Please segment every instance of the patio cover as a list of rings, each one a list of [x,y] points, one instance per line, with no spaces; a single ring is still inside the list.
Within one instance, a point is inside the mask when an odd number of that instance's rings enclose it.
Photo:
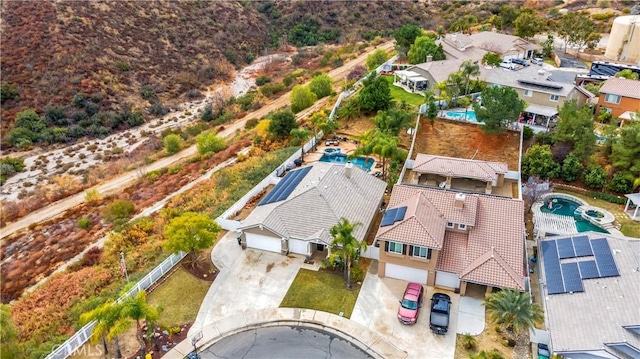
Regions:
[[[628,121],[635,120],[640,120],[640,118],[637,117],[634,111],[626,111],[618,117],[619,119],[630,120]]]
[[[422,82],[427,81],[429,80],[423,77],[418,75],[418,76],[408,78],[408,80],[412,81],[413,82]]]
[[[638,210],[640,209],[640,193],[633,193],[631,194],[625,194],[625,195],[628,199],[625,206],[624,212],[627,213],[630,204],[632,203],[637,206],[636,207],[632,216],[630,213],[630,217],[635,221],[638,214]]]
[[[530,104],[522,111],[532,113],[549,117],[551,117],[558,114],[558,112],[556,108],[545,106],[533,104]]]

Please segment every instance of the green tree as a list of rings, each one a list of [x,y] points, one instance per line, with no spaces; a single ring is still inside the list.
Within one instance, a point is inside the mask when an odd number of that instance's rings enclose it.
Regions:
[[[487,52],[487,53],[483,55],[482,62],[484,64],[491,66],[497,67],[502,62],[502,58],[500,54],[493,52]]]
[[[332,253],[343,259],[343,261],[345,268],[345,275],[346,285],[348,289],[352,289],[351,276],[351,271],[352,259],[360,254],[361,251],[366,250],[367,244],[365,239],[359,241],[354,237],[353,233],[362,223],[350,223],[349,220],[343,217],[339,221],[337,224],[331,227],[330,233],[333,238],[332,247]]]
[[[119,344],[118,335],[122,334],[131,326],[131,322],[121,316],[123,305],[114,301],[113,303],[105,303],[89,312],[83,313],[80,317],[80,322],[84,325],[92,321],[96,321],[90,340],[94,345],[98,340],[102,340],[105,354],[108,354],[106,342],[113,340],[115,345],[116,353],[116,358],[122,358],[121,349]]]
[[[308,129],[304,127],[300,127],[300,128],[291,129],[290,134],[299,144],[301,148],[301,160],[304,161],[304,145],[308,140],[310,138],[312,133]]]
[[[447,107],[451,106],[451,101],[454,95],[451,89],[446,81],[441,81],[436,83],[434,87],[438,90],[439,97],[447,103]]]
[[[605,170],[600,165],[596,164],[591,164],[586,170],[583,175],[583,180],[585,184],[591,188],[596,189],[602,189],[606,182],[608,176]]]
[[[515,28],[515,35],[525,39],[530,38],[539,33],[544,29],[545,25],[545,21],[539,14],[527,11],[525,12],[521,12],[514,22]]]
[[[522,159],[522,171],[523,175],[544,178],[542,179],[555,178],[558,176],[560,168],[558,164],[554,160],[549,145],[539,145],[535,144],[525,154]]]
[[[471,28],[478,23],[478,19],[475,16],[468,14],[458,18],[458,19],[452,23],[450,27],[450,31],[455,32],[470,33]]]
[[[502,327],[506,335],[515,341],[516,345],[514,349],[514,357],[528,357],[529,337],[529,330],[544,320],[543,312],[538,303],[533,302],[528,292],[521,292],[516,289],[503,289],[502,291],[491,293],[484,302],[484,304],[492,321]]]
[[[3,103],[8,100],[11,100],[17,98],[19,94],[19,92],[15,86],[14,84],[4,82],[0,84],[0,102]]]
[[[17,113],[15,116],[14,127],[20,127],[25,128],[31,131],[36,134],[47,128],[46,123],[43,118],[36,113],[34,109],[28,109]]]
[[[468,93],[470,77],[473,76],[478,76],[480,73],[480,69],[478,64],[473,62],[469,60],[464,60],[459,69],[459,72],[461,72],[465,78],[465,90],[464,95],[466,96]]]
[[[501,19],[502,28],[509,28],[513,27],[515,21],[518,17],[521,11],[517,8],[509,5],[503,5],[500,9],[499,15]]]
[[[218,137],[214,130],[208,130],[210,131],[205,131],[196,136],[196,146],[199,154],[203,155],[209,153],[216,153],[226,148],[226,142],[224,138]]]
[[[477,118],[484,122],[484,125],[480,127],[488,134],[500,133],[506,131],[509,124],[517,119],[525,107],[525,102],[519,98],[517,92],[509,87],[500,87],[490,86],[481,91],[482,103],[481,107],[477,102],[473,105]]]
[[[119,222],[126,222],[133,215],[135,211],[135,207],[132,201],[125,199],[120,199],[112,202],[105,206],[101,213],[104,220],[111,223],[122,224]]]
[[[375,70],[378,66],[382,65],[385,61],[387,61],[389,57],[386,51],[385,51],[381,49],[377,49],[372,53],[367,56],[366,64],[369,71],[371,71]]]
[[[407,152],[401,148],[398,147],[398,138],[399,137],[382,132],[379,128],[367,132],[361,136],[361,146],[354,151],[354,155],[360,155],[377,154],[382,160],[382,168],[383,178],[386,178],[388,160],[403,160],[407,157]]]
[[[328,118],[327,113],[324,110],[320,111],[314,112],[310,119],[310,122],[312,126],[313,135],[317,140],[318,138],[318,130],[322,128],[320,127],[323,125],[327,122]],[[315,142],[314,143],[314,151],[317,146]]]
[[[213,112],[212,104],[210,103],[209,103],[204,106],[202,113],[200,114],[200,118],[202,121],[209,122],[215,119],[215,116]]]
[[[373,73],[363,81],[364,88],[358,93],[358,100],[359,108],[365,111],[372,112],[376,112],[379,110],[386,110],[391,104],[392,99],[389,84],[385,79]]]
[[[169,134],[163,138],[163,145],[167,153],[167,154],[171,155],[176,153],[180,151],[181,150],[183,145],[183,141],[181,137],[177,134]]]
[[[19,339],[18,332],[11,318],[11,306],[7,304],[0,304],[0,353],[2,354],[2,358],[10,359],[19,358],[22,356],[22,351],[18,339]]]
[[[619,135],[612,144],[612,149],[611,158],[613,166],[618,170],[631,172],[636,178],[640,178],[640,122],[636,121],[631,122],[619,130]],[[640,118],[640,113],[636,113],[636,117]]]
[[[414,43],[416,38],[422,34],[423,32],[421,28],[415,25],[408,24],[401,27],[394,32],[394,37],[396,41],[395,48],[400,57],[405,57],[409,48]]]
[[[408,111],[400,109],[391,109],[387,110],[379,111],[377,115],[373,119],[373,121],[376,125],[378,129],[384,133],[394,136],[398,136],[400,132],[403,128],[407,128],[412,125],[412,115]]]
[[[295,85],[292,90],[290,99],[291,103],[291,110],[296,113],[305,109],[313,105],[317,101],[317,97],[311,90],[308,86],[300,85]]]
[[[432,56],[432,61],[444,60],[446,57],[442,45],[435,44],[435,39],[429,36],[420,36],[415,39],[414,45],[412,44],[407,54],[408,62],[411,64],[416,64],[423,63],[427,61],[427,56]]]
[[[577,180],[584,169],[584,167],[581,162],[580,158],[573,153],[570,153],[564,160],[561,168],[560,177],[564,180],[568,182],[572,182]]]
[[[570,100],[564,102],[563,106],[559,108],[559,118],[557,127],[553,134],[555,142],[570,142],[573,146],[573,153],[580,158],[583,162],[587,160],[590,155],[594,153],[596,144],[596,137],[594,133],[593,116],[591,109],[586,105],[582,109],[578,110],[578,105],[576,100]]]
[[[634,190],[634,179],[635,181],[634,175],[629,172],[623,171],[619,171],[621,172],[616,172],[611,180],[607,185],[608,189],[622,194],[629,193]]]
[[[447,84],[450,88],[453,96],[452,100],[454,106],[457,106],[457,97],[461,95],[464,90],[465,84],[465,77],[462,72],[458,71],[449,74],[447,80]]]
[[[438,114],[438,110],[435,103],[435,97],[432,90],[427,90],[426,92],[425,90],[425,95],[427,107],[425,115],[428,118],[431,125],[433,129],[433,127],[435,123],[435,120]]]
[[[589,13],[585,12],[579,12],[571,11],[563,15],[559,20],[557,24],[557,32],[560,38],[564,39],[564,51],[566,54],[566,49],[569,42],[578,46],[578,52],[586,45],[589,40],[590,35],[596,31],[596,25],[591,19]]]
[[[180,251],[189,253],[191,260],[191,265],[194,266],[198,260],[198,252],[212,246],[221,227],[212,219],[208,215],[194,212],[184,212],[183,214],[170,220],[164,229],[164,235],[167,239],[164,248],[172,253]]]
[[[333,92],[333,80],[326,74],[319,74],[321,75],[314,76],[311,81],[309,85],[311,91],[316,95],[318,99],[331,95]]]
[[[286,137],[290,134],[291,130],[298,126],[294,115],[290,110],[282,110],[273,114],[270,122],[268,130],[271,135],[278,139],[282,139]]]
[[[555,38],[551,32],[549,32],[546,39],[542,44],[543,57],[550,57],[552,52],[553,52]]]
[[[639,78],[639,74],[635,72],[634,72],[630,69],[625,69],[620,71],[615,74],[615,77],[627,79],[632,80],[638,80]]]
[[[122,303],[122,308],[120,313],[123,318],[127,318],[135,322],[136,326],[137,338],[141,346],[141,357],[145,357],[145,353],[146,343],[144,339],[142,323],[143,319],[146,323],[150,323],[156,320],[159,316],[157,308],[147,303],[146,298],[146,292],[143,290],[138,292],[135,296],[127,296]]]

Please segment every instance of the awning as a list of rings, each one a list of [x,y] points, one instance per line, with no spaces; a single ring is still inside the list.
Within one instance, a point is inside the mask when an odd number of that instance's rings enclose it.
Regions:
[[[620,119],[632,121],[631,120],[640,120],[634,111],[627,111],[625,112],[619,116],[617,117]],[[413,78],[412,79],[413,81]]]
[[[409,81],[416,82],[425,82],[429,80],[425,78],[420,76],[414,76],[416,77],[412,77],[408,78]]]
[[[558,114],[558,110],[556,108],[545,106],[533,104],[529,104],[523,111],[525,112],[532,113],[549,117],[551,117]]]

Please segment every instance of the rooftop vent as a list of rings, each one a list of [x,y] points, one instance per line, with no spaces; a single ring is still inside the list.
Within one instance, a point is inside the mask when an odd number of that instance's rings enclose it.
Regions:
[[[353,168],[353,164],[351,162],[347,162],[345,166],[345,175],[347,178],[351,178]]]
[[[455,196],[455,198],[454,207],[458,209],[462,209],[464,205],[465,199],[466,197],[464,193],[457,193]]]

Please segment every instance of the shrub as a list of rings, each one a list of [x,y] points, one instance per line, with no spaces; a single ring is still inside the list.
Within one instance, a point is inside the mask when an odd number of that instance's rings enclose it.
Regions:
[[[255,91],[248,91],[247,93],[241,96],[236,99],[236,103],[238,103],[243,111],[246,111],[250,109],[254,101],[256,93]]]
[[[583,179],[586,185],[591,188],[598,189],[602,189],[604,186],[607,178],[607,174],[605,170],[600,166],[596,164],[593,164],[588,167],[584,174]]]
[[[351,280],[354,282],[360,282],[364,279],[365,273],[364,269],[359,265],[356,265],[351,267]]]
[[[14,85],[10,83],[2,83],[0,86],[0,102],[3,103],[8,100],[14,99],[18,97],[19,93],[18,91]]]
[[[196,138],[196,144],[198,152],[202,155],[209,153],[216,153],[226,148],[226,144],[224,139],[217,136],[214,131],[206,131],[199,134]]]
[[[91,190],[87,190],[85,194],[85,201],[89,203],[92,203],[100,201],[101,197],[97,189],[89,189]]]
[[[267,84],[260,87],[260,92],[266,97],[270,97],[283,91],[285,91],[288,85],[282,84]]]
[[[591,192],[587,192],[587,195],[591,197],[607,201],[608,202],[616,204],[625,204],[626,202],[626,197],[622,197],[603,192],[593,192],[589,191]]]
[[[526,140],[531,138],[532,136],[533,138],[534,133],[532,128],[528,126],[524,126],[523,129],[523,139]]]
[[[158,116],[162,116],[168,113],[169,111],[168,107],[163,106],[162,102],[158,100],[159,101],[155,101],[149,109],[149,112],[153,115]]]
[[[153,88],[149,86],[145,85],[141,87],[140,91],[140,95],[143,99],[148,100],[154,99],[156,96],[156,94]]]
[[[257,126],[259,122],[260,121],[256,118],[252,118],[248,120],[247,121],[245,124],[245,129],[249,130]]]
[[[271,80],[268,76],[264,75],[260,76],[256,79],[256,85],[258,86],[262,86],[266,84],[267,83],[271,82]]]
[[[464,333],[466,334],[462,334],[461,339],[462,344],[465,349],[469,350],[473,350],[477,347],[477,342],[476,337],[468,333]]]
[[[101,214],[104,220],[111,223],[123,220],[129,219],[133,215],[135,211],[135,207],[132,201],[124,199],[120,200],[117,200],[110,203],[104,208]]]
[[[607,188],[613,191],[620,193],[629,193],[633,191],[633,184],[635,179],[632,173],[628,172],[622,172],[622,171],[614,174],[613,178],[611,180],[607,185]]]
[[[122,72],[126,72],[130,70],[128,63],[122,60],[119,60],[115,62],[115,65],[118,70]]]
[[[326,74],[321,74],[313,77],[309,85],[310,89],[318,98],[322,98],[330,95],[333,91],[333,82],[331,78]]]
[[[561,169],[560,177],[564,180],[568,182],[572,182],[578,179],[580,175],[584,168],[579,158],[573,154],[569,154],[564,160]]]
[[[92,222],[90,218],[84,217],[82,217],[77,220],[77,226],[80,228],[85,230],[89,228]]]
[[[169,134],[163,138],[163,145],[168,154],[170,155],[174,154],[178,152],[182,149],[183,144],[183,140],[182,139],[179,135],[175,134]]]
[[[534,136],[537,144],[544,145],[554,145],[555,143],[554,139],[552,134],[548,132],[540,132]]]

